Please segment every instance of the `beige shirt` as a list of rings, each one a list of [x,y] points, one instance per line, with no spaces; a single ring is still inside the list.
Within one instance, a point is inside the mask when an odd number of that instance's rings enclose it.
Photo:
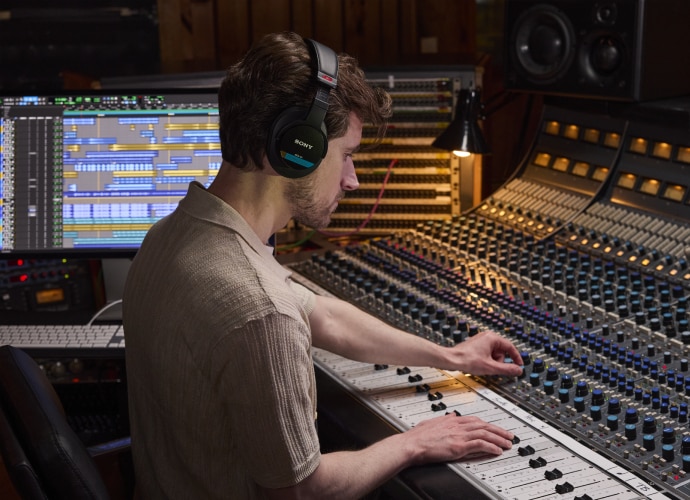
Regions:
[[[271,488],[291,486],[309,476],[317,467],[321,457],[315,428],[316,396],[308,316],[314,306],[314,294],[290,279],[290,272],[276,262],[272,254],[235,210],[208,192],[199,184],[193,183],[176,211],[152,227],[132,264],[127,278],[123,303],[132,444],[138,492],[146,500],[160,498],[259,498],[257,484]]]

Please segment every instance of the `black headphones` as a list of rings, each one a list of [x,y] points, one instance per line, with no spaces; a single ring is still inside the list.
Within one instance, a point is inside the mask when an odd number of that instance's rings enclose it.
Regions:
[[[316,77],[319,85],[315,96],[309,108],[294,106],[283,110],[274,121],[268,134],[267,155],[269,162],[276,172],[285,177],[294,178],[303,177],[315,171],[328,151],[327,132],[324,121],[327,110],[330,91],[337,87],[338,61],[336,53],[331,49],[311,39],[305,39],[317,67]]]

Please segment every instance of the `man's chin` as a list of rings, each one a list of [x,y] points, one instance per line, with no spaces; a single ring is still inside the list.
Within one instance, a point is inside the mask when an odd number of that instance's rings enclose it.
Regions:
[[[322,230],[327,229],[331,222],[331,217],[329,214],[326,218],[319,220],[309,219],[311,220],[306,220],[296,219],[299,223],[316,230]]]

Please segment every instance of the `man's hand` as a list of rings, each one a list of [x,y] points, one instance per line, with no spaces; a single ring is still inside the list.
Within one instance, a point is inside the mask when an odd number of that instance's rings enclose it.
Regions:
[[[427,463],[453,461],[468,457],[488,455],[499,455],[512,447],[513,433],[497,426],[486,422],[475,416],[458,416],[454,412],[449,414],[423,421],[405,433],[406,437],[417,453],[415,462],[419,464]]]
[[[518,376],[523,372],[522,359],[517,349],[510,341],[491,331],[485,331],[467,339],[462,343],[452,348],[453,353],[450,358],[452,366],[446,368],[458,370],[475,375],[495,375]],[[511,358],[514,363],[507,363],[505,358]]]

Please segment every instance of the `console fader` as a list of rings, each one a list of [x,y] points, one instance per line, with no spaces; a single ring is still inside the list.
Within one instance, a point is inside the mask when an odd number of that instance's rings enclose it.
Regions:
[[[690,279],[687,261],[690,242],[690,138],[685,127],[676,129],[650,120],[591,114],[566,108],[546,107],[539,134],[524,164],[504,186],[468,213],[443,221],[429,221],[409,230],[317,255],[291,266],[297,278],[354,303],[366,311],[417,335],[451,346],[484,329],[496,330],[516,342],[526,369],[517,380],[482,378],[413,367],[367,366],[317,351],[315,362],[371,408],[402,430],[439,411],[475,412],[514,430],[521,440],[501,463],[479,459],[451,465],[489,496],[499,498],[690,498],[690,330],[687,313]]]

